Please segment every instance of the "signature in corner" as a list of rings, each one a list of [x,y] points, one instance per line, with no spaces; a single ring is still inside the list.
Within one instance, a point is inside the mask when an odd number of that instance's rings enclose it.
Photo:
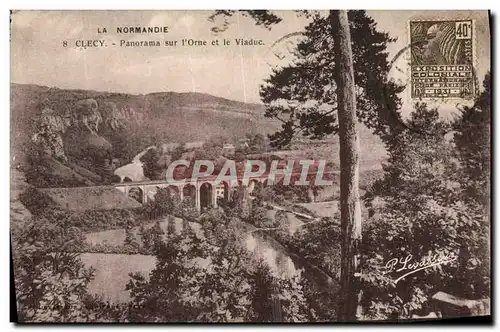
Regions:
[[[439,265],[445,264],[453,262],[457,260],[457,256],[451,255],[443,255],[437,254],[424,258],[420,261],[412,261],[413,256],[410,254],[403,258],[393,258],[388,261],[385,266],[386,270],[386,274],[394,272],[399,272],[408,271],[393,281],[396,284],[401,280],[407,276],[424,269]]]

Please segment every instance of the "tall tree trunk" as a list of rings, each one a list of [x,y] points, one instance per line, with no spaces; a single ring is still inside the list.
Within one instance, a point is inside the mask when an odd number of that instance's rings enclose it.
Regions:
[[[359,246],[361,239],[361,213],[359,197],[359,143],[356,126],[356,102],[351,40],[347,11],[330,11],[330,18],[334,36],[338,115],[339,129],[341,177],[340,184],[340,203],[342,238],[341,276],[339,312],[339,320],[346,321],[352,321],[358,319],[361,312],[359,304],[360,300],[359,274],[360,262]]]

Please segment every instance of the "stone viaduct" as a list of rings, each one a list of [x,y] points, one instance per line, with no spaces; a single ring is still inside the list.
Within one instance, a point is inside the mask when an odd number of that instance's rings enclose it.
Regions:
[[[154,198],[154,196],[160,188],[167,188],[172,196],[177,196],[182,201],[186,197],[190,197],[195,203],[196,208],[200,210],[205,207],[212,206],[217,207],[217,199],[222,198],[229,200],[235,191],[239,191],[245,197],[253,192],[255,187],[268,185],[268,175],[264,174],[260,177],[253,177],[249,179],[248,185],[244,185],[240,179],[236,180],[232,183],[226,180],[218,181],[215,176],[198,177],[195,182],[188,178],[182,183],[172,183],[166,180],[115,183],[114,187],[118,190],[134,198],[143,204]],[[281,181],[284,175],[277,175],[274,182],[275,184]],[[292,175],[300,175],[300,173],[293,173]],[[336,174],[339,172],[331,172]],[[317,173],[310,173],[315,175]]]
[[[138,200],[140,203],[144,204],[151,200],[160,188],[167,188],[172,196],[177,196],[182,201],[186,197],[190,197],[195,203],[196,208],[200,210],[205,207],[212,206],[216,207],[218,198],[229,199],[235,191],[240,190],[243,194],[248,194],[252,192],[256,185],[266,184],[267,178],[251,178],[247,186],[243,185],[241,180],[237,180],[237,184],[226,181],[217,181],[215,176],[201,177],[195,182],[188,179],[183,184],[171,183],[166,180],[116,183],[114,187],[118,190],[127,194]]]

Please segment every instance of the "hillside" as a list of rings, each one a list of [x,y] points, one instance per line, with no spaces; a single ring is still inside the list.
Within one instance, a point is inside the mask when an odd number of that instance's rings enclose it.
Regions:
[[[26,182],[24,175],[16,169],[11,169],[10,176],[10,213],[11,223],[20,223],[29,219],[32,215],[30,211],[22,204],[19,197],[23,191],[24,191],[30,187]]]
[[[30,174],[28,181],[33,180],[39,172],[41,180],[33,184],[39,187],[51,186],[55,187],[109,183],[112,175],[112,169],[128,163],[139,152],[147,146],[158,143],[204,141],[213,136],[240,137],[246,134],[267,133],[274,132],[278,126],[274,121],[264,118],[264,109],[262,105],[243,103],[200,93],[187,93],[161,92],[144,95],[136,95],[85,90],[69,90],[42,86],[11,83],[11,147],[14,164],[22,171]],[[54,179],[54,173],[62,173],[63,180]]]
[[[109,131],[128,128],[134,134],[141,134],[145,136],[158,136],[163,139],[181,142],[204,140],[215,135],[239,136],[243,133],[266,133],[273,132],[277,127],[276,123],[263,117],[264,109],[262,105],[243,103],[201,93],[189,93],[161,92],[144,95],[136,95],[95,91],[91,90],[71,90],[11,83],[11,114],[13,147],[18,147],[28,140],[35,131],[36,123],[36,118],[41,116],[44,109],[52,109],[56,115],[66,118],[71,117],[74,112],[79,101],[91,99],[97,101],[97,110],[102,118],[99,130]]]
[[[130,163],[135,155],[147,147],[161,143],[206,141],[213,137],[240,138],[248,134],[266,134],[276,132],[280,127],[278,121],[264,117],[264,105],[244,103],[201,93],[156,92],[145,95],[136,95],[88,90],[72,90],[11,83],[11,146],[14,165],[25,174],[28,182],[36,187],[70,187],[112,183],[113,171],[119,167]],[[338,163],[338,136],[322,141],[296,140],[291,147],[295,158],[326,159]],[[361,169],[379,171],[381,163],[386,157],[382,142],[360,123]]]
[[[58,207],[67,211],[78,212],[92,210],[130,209],[137,208],[142,205],[125,194],[117,190],[113,187],[102,187],[76,188],[59,188],[39,189],[40,192],[48,196]]]

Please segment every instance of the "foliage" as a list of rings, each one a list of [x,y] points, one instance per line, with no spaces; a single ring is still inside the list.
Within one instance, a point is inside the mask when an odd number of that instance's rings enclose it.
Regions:
[[[187,321],[216,322],[251,321],[304,321],[306,311],[301,286],[297,280],[284,281],[273,275],[265,264],[256,260],[241,244],[238,234],[234,226],[235,220],[216,210],[210,210],[199,217],[199,221],[202,225],[204,236],[200,239],[188,228],[178,235],[171,235],[167,241],[157,242],[156,249],[157,265],[147,279],[139,274],[133,274],[127,287],[131,292],[134,305],[129,317],[134,321],[158,322]],[[277,300],[281,309],[279,314],[268,309]]]
[[[440,290],[460,297],[475,299],[488,296],[489,290],[488,220],[482,207],[469,198],[461,181],[464,171],[462,161],[453,144],[446,139],[445,134],[449,126],[440,120],[437,110],[429,110],[425,104],[417,104],[410,121],[412,127],[418,128],[418,133],[405,131],[394,138],[389,150],[389,161],[384,167],[385,177],[374,184],[365,198],[373,210],[373,217],[365,227],[363,237],[363,304],[365,308],[365,317],[373,319],[408,318],[413,313],[420,314],[432,295]],[[385,264],[392,258],[404,259],[409,254],[415,263],[428,258],[436,254],[459,257],[456,262],[432,266],[407,276],[396,284],[393,280],[398,277],[388,273]]]
[[[298,44],[293,53],[296,59],[292,64],[279,69],[274,69],[271,76],[262,87],[260,93],[262,100],[266,106],[266,117],[274,118],[282,121],[282,130],[270,136],[272,145],[285,146],[300,132],[304,138],[320,139],[338,131],[336,110],[335,77],[334,43],[333,38],[334,32],[328,18],[316,14],[305,28],[304,37]],[[397,94],[402,91],[401,87],[386,79],[389,69],[388,53],[386,52],[387,44],[394,41],[388,34],[377,31],[375,21],[362,11],[348,11],[352,39],[354,70],[358,118],[383,139],[389,139],[393,132],[401,129],[399,109],[400,100]]]
[[[267,152],[267,151],[271,149],[268,147],[268,143],[265,136],[259,133],[255,134],[247,134],[246,137],[246,145],[241,146],[239,150],[245,154],[259,154]]]
[[[37,215],[38,216],[56,224],[61,219],[66,220],[69,226],[77,227],[84,232],[94,232],[113,229],[124,228],[129,223],[137,223],[139,212],[139,210],[124,209],[100,210],[91,210],[79,212],[64,211],[55,209],[53,210],[48,209]]]
[[[115,174],[115,175],[112,176],[110,180],[111,183],[119,183],[121,182],[121,178],[120,176]]]
[[[134,255],[139,254],[146,255],[150,255],[152,252],[143,246],[138,246],[135,244],[112,245],[107,243],[99,243],[97,244],[85,244],[82,248],[81,252],[88,253],[94,253],[115,254]]]
[[[254,200],[251,214],[244,220],[262,230],[259,234],[266,238],[271,238],[286,248],[287,253],[292,254],[295,258],[294,262],[300,266],[305,266],[300,282],[305,300],[309,309],[308,320],[313,321],[331,321],[336,319],[338,290],[337,281],[340,275],[340,230],[338,224],[334,221],[339,219],[338,216],[323,219],[303,225],[293,233],[290,232],[290,221],[286,212],[277,210],[272,219],[269,215],[269,207],[264,203],[268,199],[262,199],[262,195],[258,194]],[[286,207],[292,209],[298,209],[295,207]]]
[[[41,322],[83,322],[93,318],[93,313],[84,306],[82,301],[87,295],[87,286],[93,276],[93,271],[85,268],[74,252],[81,249],[83,238],[78,228],[70,226],[65,219],[59,219],[58,223],[42,219],[36,219],[19,226],[12,225],[12,246],[16,295],[17,304],[20,321]]]
[[[163,239],[164,232],[160,225],[159,221],[156,221],[153,227],[146,228],[142,224],[139,231],[139,235],[141,239],[143,247],[150,254],[154,253],[155,248],[160,244]]]
[[[341,234],[338,221],[340,216],[333,218],[324,218],[317,222],[303,226],[294,233],[289,245],[299,253],[303,258],[327,271],[333,275],[340,277],[340,252]]]
[[[169,215],[167,219],[167,235],[170,236],[174,235],[176,232],[176,223],[175,218],[171,215]],[[159,222],[157,222],[156,226],[158,229],[159,225]]]
[[[315,314],[310,318],[316,321],[331,321],[337,319],[337,302],[339,289],[338,284],[340,277],[340,253],[341,235],[338,223],[339,215],[332,218],[325,218],[304,224],[292,234],[287,231],[289,222],[286,214],[276,212],[276,221],[284,230],[276,230],[269,234],[287,248],[287,252],[292,253],[300,258],[298,262],[306,267],[303,273],[303,279],[301,283],[303,287],[306,300],[309,307]]]
[[[69,216],[68,221],[72,226],[79,227],[82,231],[89,232],[95,232],[105,230],[122,228],[131,222],[135,224],[137,221],[137,216],[139,211],[128,209],[114,209],[110,210],[92,210],[81,212],[61,212],[61,214]],[[53,218],[57,218],[55,214]]]
[[[56,204],[50,197],[50,196],[40,191],[33,187],[29,187],[18,196],[22,204],[33,214],[37,215],[41,214],[45,211],[56,208]]]
[[[174,160],[179,160],[182,156],[184,152],[186,152],[184,145],[179,145],[173,150],[171,156],[171,160],[176,161]]]
[[[159,188],[155,195],[153,200],[147,202],[143,209],[143,213],[146,218],[151,219],[155,219],[163,217],[174,212],[175,208],[179,205],[178,198],[172,196],[168,188]]]
[[[89,179],[80,175],[76,172],[70,169],[46,154],[40,154],[32,150],[27,152],[28,155],[26,163],[23,167],[26,177],[26,181],[30,184],[38,188],[51,187],[75,187],[89,185]],[[88,171],[88,173],[92,174],[91,180],[98,176]]]
[[[92,253],[121,254],[133,255],[134,254],[153,255],[155,251],[155,247],[159,242],[163,241],[165,233],[160,224],[160,220],[156,220],[152,225],[147,225],[143,223],[140,225],[137,232],[133,229],[133,225],[126,226],[124,243],[119,245],[111,245],[107,243],[90,244],[86,243],[82,247],[81,252]],[[171,225],[175,225],[170,221],[168,227],[171,232]]]
[[[141,209],[120,209],[98,210],[90,210],[78,212],[61,210],[49,196],[35,188],[29,187],[20,195],[20,199],[23,204],[33,215],[56,223],[61,219],[66,220],[70,226],[76,227],[85,232],[92,232],[111,229],[122,228],[129,223],[136,221],[141,213]]]
[[[453,129],[455,130],[454,141],[459,152],[465,168],[465,172],[467,176],[463,178],[463,185],[467,185],[467,194],[481,204],[488,205],[489,195],[491,159],[491,90],[491,74],[487,73],[483,83],[484,89],[472,107],[465,107],[461,112],[461,116],[453,124]]]
[[[291,203],[307,203],[311,201],[309,194],[310,190],[317,193],[318,189],[322,187],[311,185],[295,185],[289,186],[283,185],[281,182],[277,184],[270,187],[269,190],[273,191],[274,201],[278,204],[283,204],[285,200]]]
[[[173,214],[178,217],[182,218],[188,221],[193,222],[199,217],[199,213],[195,206],[195,204],[194,200],[190,197],[184,197],[183,201],[180,204],[175,207],[174,212]]]
[[[243,15],[249,17],[253,19],[257,25],[262,25],[269,29],[274,24],[281,23],[282,19],[276,15],[266,10],[239,10]],[[223,22],[222,26],[213,26],[212,31],[217,33],[225,31],[229,25],[227,19],[235,13],[235,10],[216,10],[208,19],[213,22],[219,17],[223,17]]]
[[[125,232],[125,238],[124,243],[125,247],[129,247],[137,249],[141,248],[140,247],[140,243],[138,242],[134,232],[133,231],[133,223],[130,223],[126,225]]]
[[[268,210],[266,207],[255,204],[252,207],[251,212],[246,221],[255,226],[259,228],[270,228],[279,227],[279,223],[275,219],[273,220],[268,214]]]
[[[164,173],[168,165],[160,163],[161,159],[161,153],[157,149],[153,148],[147,151],[139,160],[144,164],[142,164],[144,176],[145,176],[151,180],[159,180],[164,178]]]
[[[226,141],[225,137],[219,136],[214,136],[204,143],[202,147],[195,149],[194,160],[210,160],[214,161],[222,155],[223,155],[223,146]]]

